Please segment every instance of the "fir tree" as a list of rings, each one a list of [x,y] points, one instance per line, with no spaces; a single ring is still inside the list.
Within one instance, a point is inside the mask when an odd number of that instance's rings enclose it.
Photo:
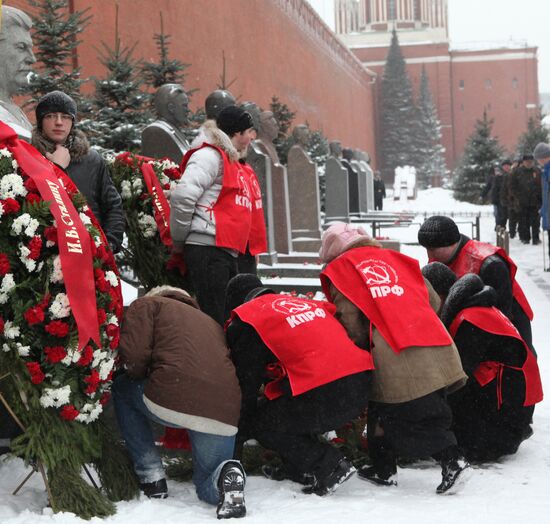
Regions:
[[[60,90],[72,97],[79,103],[82,99],[80,93],[80,87],[86,80],[80,79],[81,67],[74,67],[73,61],[76,56],[76,50],[81,41],[77,38],[89,24],[91,16],[87,16],[89,8],[71,13],[68,8],[68,0],[28,0],[31,6],[35,8],[32,18],[33,24],[33,41],[35,46],[38,69],[31,77],[29,87],[31,97],[27,104],[33,104],[43,95],[54,90]]]
[[[479,201],[482,190],[486,182],[486,178],[493,166],[500,161],[505,151],[499,143],[497,138],[491,136],[493,120],[489,120],[484,110],[483,118],[477,121],[475,126],[475,130],[469,138],[466,145],[463,156],[455,172],[453,188],[454,188],[454,199],[475,203]]]
[[[95,93],[92,101],[93,109],[90,120],[82,123],[83,128],[92,135],[93,143],[103,149],[117,151],[134,150],[139,147],[141,139],[140,135],[142,128],[153,119],[148,109],[149,96],[141,90],[142,80],[139,75],[138,61],[133,58],[134,47],[122,46],[118,33],[118,7],[117,5],[115,24],[115,43],[113,49],[102,41],[101,63],[107,68],[107,76],[103,79],[95,79]]]
[[[541,114],[539,111],[536,116],[531,116],[528,121],[527,130],[520,136],[517,147],[517,153],[521,155],[526,154],[532,154],[537,144],[541,142],[548,143],[550,138],[548,130],[541,123]]]
[[[441,125],[437,115],[437,111],[433,101],[429,85],[428,76],[424,67],[422,71],[419,99],[417,106],[418,116],[418,133],[416,134],[417,146],[417,159],[415,163],[417,167],[417,183],[420,188],[426,188],[435,180],[441,181],[446,171],[445,157],[444,156],[445,149],[441,144]]]
[[[163,16],[161,11],[160,16],[160,33],[155,34],[154,37],[158,52],[158,62],[143,62],[142,67],[145,83],[155,89],[167,83],[174,83],[183,84],[186,75],[184,71],[190,64],[183,63],[179,60],[169,58],[169,50],[171,35],[164,33]]]
[[[279,130],[277,138],[273,141],[281,163],[286,164],[288,151],[292,144],[290,143],[291,139],[288,134],[296,113],[290,110],[290,109],[286,104],[281,102],[278,97],[273,95],[270,104],[270,109],[273,113],[274,117],[278,124]]]
[[[414,154],[415,148],[414,139],[416,128],[415,122],[417,116],[413,100],[411,84],[407,73],[406,66],[400,47],[396,31],[394,29],[383,75],[381,89],[381,104],[380,111],[381,137],[380,148],[381,152],[382,170],[387,179],[393,178],[394,170],[397,166],[414,165]]]

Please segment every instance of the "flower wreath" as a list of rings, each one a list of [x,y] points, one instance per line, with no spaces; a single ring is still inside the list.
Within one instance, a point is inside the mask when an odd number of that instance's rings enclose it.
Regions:
[[[12,443],[12,452],[28,461],[40,460],[46,465],[53,495],[52,507],[57,510],[65,509],[86,516],[114,513],[114,506],[108,501],[101,502],[99,492],[90,498],[90,507],[84,509],[76,499],[83,494],[79,473],[81,465],[100,459],[102,452],[102,431],[97,421],[109,394],[119,338],[119,327],[123,306],[118,270],[104,234],[82,195],[71,180],[56,166],[45,159],[31,146],[18,139],[12,129],[0,122],[0,332],[2,336],[0,350],[0,370],[11,374],[15,386],[8,395],[15,413],[27,430]],[[65,493],[80,485],[80,494],[74,492],[74,499],[64,493],[66,503],[56,504],[56,479],[72,474],[71,487],[64,486]]]
[[[114,184],[121,195],[127,223],[126,232],[128,243],[117,257],[119,264],[132,270],[141,285],[148,289],[161,285],[172,285],[178,287],[185,287],[183,279],[185,268],[182,257],[171,253],[172,244],[169,227],[170,206],[164,193],[173,190],[181,176],[178,166],[168,159],[158,160],[129,153],[122,153],[115,157],[107,158]]]

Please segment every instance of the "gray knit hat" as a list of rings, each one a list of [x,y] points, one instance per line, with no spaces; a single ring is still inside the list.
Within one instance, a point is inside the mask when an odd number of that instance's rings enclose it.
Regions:
[[[61,91],[56,90],[48,93],[42,97],[39,100],[35,110],[37,124],[40,128],[43,119],[46,114],[53,113],[62,113],[72,116],[73,122],[76,121],[77,109],[77,105],[73,98]]]
[[[455,223],[451,218],[444,216],[432,216],[425,221],[420,228],[418,234],[418,243],[426,248],[434,248],[450,246],[460,241],[460,233]]]
[[[550,158],[550,145],[542,142],[538,143],[533,152],[533,155],[536,160],[540,160],[546,158]]]

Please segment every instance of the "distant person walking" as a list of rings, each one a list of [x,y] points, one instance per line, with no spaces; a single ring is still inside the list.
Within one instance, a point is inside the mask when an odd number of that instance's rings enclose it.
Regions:
[[[543,172],[541,177],[542,189],[542,204],[540,212],[542,219],[542,229],[547,232],[548,238],[548,253],[550,258],[550,208],[549,203],[550,181],[550,145],[545,143],[539,143],[535,148],[534,153],[534,157],[543,167]],[[550,266],[545,269],[550,272]]]
[[[380,171],[376,171],[374,175],[374,179],[373,183],[374,189],[374,210],[383,210],[383,200],[386,196],[386,191],[385,184],[381,176]]]

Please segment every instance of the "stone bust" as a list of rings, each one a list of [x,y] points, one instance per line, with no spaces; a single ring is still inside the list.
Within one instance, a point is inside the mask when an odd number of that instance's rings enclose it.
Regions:
[[[32,51],[32,42],[30,34],[32,23],[28,15],[18,9],[7,6],[1,6],[0,44],[0,120],[12,127],[20,137],[30,140],[32,126],[25,114],[13,101],[13,97],[28,84],[28,76],[31,71],[31,66],[36,60]]]
[[[215,120],[221,110],[228,106],[232,105],[236,105],[236,101],[233,95],[229,91],[223,90],[215,90],[206,97],[205,102],[205,110],[207,119],[213,119]]]
[[[260,117],[261,111],[256,103],[247,101],[242,103],[241,107],[251,115],[253,122],[253,127],[255,134],[256,134],[254,138],[257,138],[260,126]]]
[[[342,145],[340,141],[333,141],[329,143],[330,156],[340,159],[342,158]]]
[[[277,138],[279,131],[279,126],[272,112],[270,111],[263,111],[260,115],[260,122],[257,142],[260,147],[271,159],[275,163],[280,163],[277,151],[273,143],[273,141]]]
[[[156,158],[169,158],[174,162],[179,164],[189,147],[183,128],[188,124],[188,98],[182,86],[178,84],[163,84],[156,92],[154,98],[154,105],[157,115],[157,119],[142,131],[142,151],[144,155]]]
[[[292,134],[294,145],[300,146],[302,149],[306,150],[308,146],[310,138],[310,134],[309,127],[305,124],[301,124],[294,127]]]

